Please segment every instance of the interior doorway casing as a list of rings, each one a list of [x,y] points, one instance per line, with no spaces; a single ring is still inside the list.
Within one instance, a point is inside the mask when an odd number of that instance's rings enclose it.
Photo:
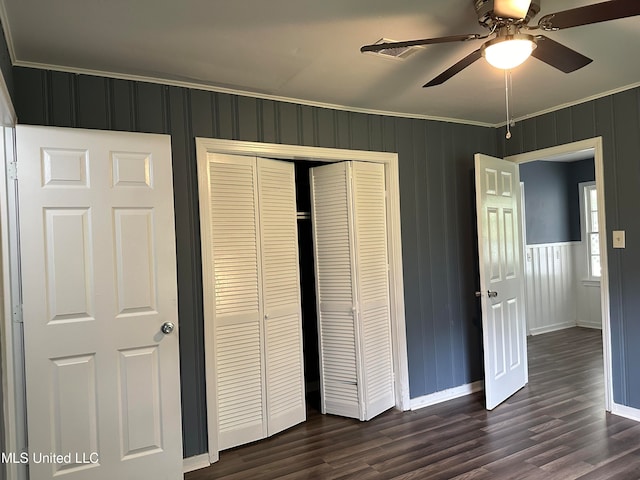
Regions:
[[[391,153],[263,143],[201,138],[196,138],[196,152],[199,172],[206,168],[207,154],[212,153],[264,157],[273,159],[333,163],[331,162],[354,161],[380,163],[385,165],[385,177],[387,196],[389,275],[392,325],[393,360],[394,365],[396,408],[402,411],[410,410],[407,344],[406,337],[402,256],[401,244],[399,179],[398,154]],[[205,372],[215,372],[215,363],[214,352],[207,345],[213,345],[213,326],[205,320],[212,317],[210,299],[204,298]],[[208,427],[209,461],[213,464],[219,457],[217,442],[217,426],[209,414]],[[206,401],[208,410],[216,406],[215,382],[207,382]],[[199,187],[200,195],[207,191],[206,182],[202,182],[204,176],[199,176]],[[211,288],[211,279],[204,276],[203,281],[205,291]]]
[[[595,171],[595,179],[597,187],[597,194],[600,249],[602,271],[600,288],[601,292],[601,308],[603,343],[605,403],[605,410],[611,412],[613,405],[612,371],[611,350],[610,306],[607,244],[607,234],[605,208],[604,173],[602,137],[593,138],[511,156],[504,159],[519,164],[540,160],[552,160],[557,157],[577,152],[589,150],[593,152]]]

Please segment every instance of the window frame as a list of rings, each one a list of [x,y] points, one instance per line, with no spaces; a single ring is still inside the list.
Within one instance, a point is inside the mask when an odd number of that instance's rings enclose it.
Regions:
[[[597,253],[592,251],[590,237],[593,234],[597,234],[600,239],[600,225],[598,225],[598,231],[592,231],[591,226],[591,216],[593,212],[598,216],[597,187],[595,181],[579,183],[581,231],[581,238],[584,248],[584,260],[586,268],[585,270],[587,274],[583,282],[598,284],[600,283],[602,274],[598,275],[593,275],[592,257],[596,256],[601,259],[601,252],[599,248]],[[594,205],[590,200],[590,191],[596,191],[596,202]]]

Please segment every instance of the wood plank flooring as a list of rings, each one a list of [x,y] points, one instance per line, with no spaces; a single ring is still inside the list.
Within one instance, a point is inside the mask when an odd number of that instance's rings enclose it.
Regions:
[[[579,328],[572,328],[530,338],[528,347],[530,380],[528,385],[492,412],[485,411],[483,393],[478,393],[413,412],[389,411],[367,423],[322,414],[310,409],[307,422],[266,440],[220,453],[220,461],[210,467],[185,475],[185,480],[353,479],[504,480],[511,479],[580,480],[640,480],[640,423],[605,413],[604,409],[601,331]]]

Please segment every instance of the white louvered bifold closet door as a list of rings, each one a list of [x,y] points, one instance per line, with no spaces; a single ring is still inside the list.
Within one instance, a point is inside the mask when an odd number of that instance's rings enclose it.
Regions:
[[[294,163],[257,158],[262,257],[262,273],[266,378],[267,432],[269,436],[304,421],[306,416],[302,338],[302,324],[299,273],[295,179]]]
[[[362,381],[363,385],[364,419],[368,420],[387,410],[395,405],[390,309],[385,190],[385,165],[352,161],[352,184],[355,227],[355,250],[357,254],[357,286],[359,309],[359,321],[361,328]]]
[[[344,162],[311,168],[312,215],[315,261],[321,379],[321,412],[360,419],[360,399],[357,366],[358,355],[356,351],[354,271],[352,249],[352,230],[350,226],[350,192],[348,163]]]
[[[219,449],[222,450],[266,437],[266,423],[264,419],[264,373],[262,331],[260,248],[259,242],[257,173],[255,158],[226,155],[216,155],[209,163],[211,231],[215,305],[214,310],[214,344],[216,363]]]
[[[322,404],[324,412],[367,420],[395,405],[388,274],[385,189],[384,165],[361,162],[343,162],[311,169],[313,234],[316,254],[316,282],[319,316]]]

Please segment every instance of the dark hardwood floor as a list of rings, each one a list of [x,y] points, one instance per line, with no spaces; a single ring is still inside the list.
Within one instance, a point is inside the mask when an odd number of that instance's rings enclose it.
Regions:
[[[494,411],[485,411],[482,392],[412,412],[389,411],[369,422],[363,422],[320,414],[312,409],[308,413],[308,421],[269,439],[220,453],[220,461],[210,467],[185,475],[185,480],[350,479],[413,479],[500,480],[504,479],[589,480],[640,480],[640,423],[605,413],[604,406],[601,332],[596,330],[574,328],[529,338],[529,384]]]

